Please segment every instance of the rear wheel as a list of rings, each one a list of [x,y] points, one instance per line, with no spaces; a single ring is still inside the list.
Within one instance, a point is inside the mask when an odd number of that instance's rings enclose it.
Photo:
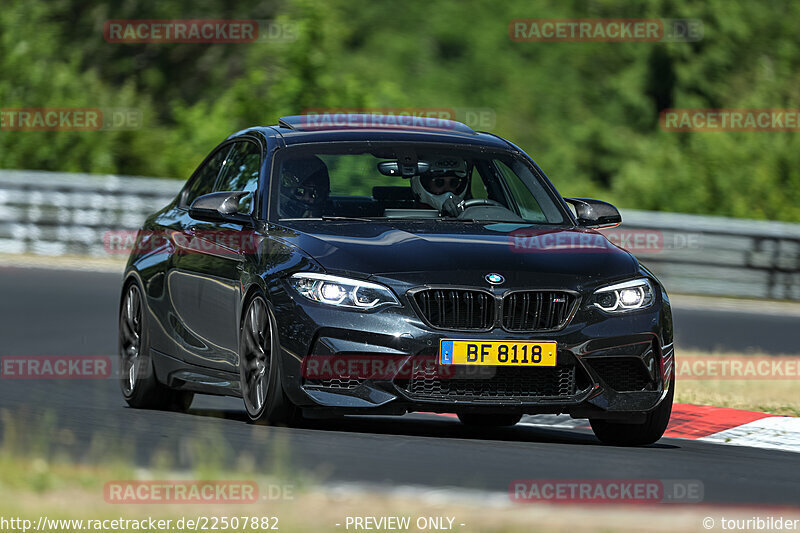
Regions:
[[[246,411],[252,422],[273,425],[286,425],[296,422],[299,417],[298,411],[285,394],[280,377],[280,366],[277,361],[279,350],[275,320],[263,296],[257,295],[249,303],[244,314],[240,335],[240,356],[239,361],[241,389]]]
[[[120,307],[118,348],[120,358],[121,388],[124,399],[133,408],[185,411],[189,408],[193,399],[193,393],[184,391],[173,390],[160,383],[156,378],[151,358],[145,308],[141,291],[137,282],[133,281],[127,285]]]
[[[590,419],[592,429],[597,438],[605,444],[620,446],[636,446],[652,444],[659,440],[663,435],[669,422],[674,396],[674,378],[670,384],[669,392],[662,402],[655,409],[648,413],[645,422],[638,424],[627,424],[604,420]]]
[[[461,413],[457,416],[464,425],[480,427],[506,427],[516,425],[521,419],[522,415],[518,414],[491,414],[469,413]]]

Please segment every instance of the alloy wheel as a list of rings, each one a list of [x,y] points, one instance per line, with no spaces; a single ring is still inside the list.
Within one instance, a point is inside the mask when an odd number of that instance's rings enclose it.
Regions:
[[[242,383],[242,392],[248,413],[253,417],[258,417],[263,410],[267,395],[269,384],[272,338],[272,327],[264,300],[257,296],[250,304],[244,319],[242,331],[242,350],[240,366],[240,371]]]
[[[142,305],[141,296],[138,286],[134,283],[129,286],[121,309],[120,326],[120,350],[122,377],[122,385],[123,391],[126,396],[132,395],[135,387],[138,370],[140,366],[139,362],[141,353],[142,333]]]

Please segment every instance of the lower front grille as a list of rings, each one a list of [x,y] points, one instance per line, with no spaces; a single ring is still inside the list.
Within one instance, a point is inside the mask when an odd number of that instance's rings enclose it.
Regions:
[[[362,379],[348,378],[334,378],[330,379],[306,379],[303,384],[307,387],[312,388],[322,388],[340,390],[351,390],[357,388],[362,383]]]
[[[513,401],[567,397],[576,394],[575,365],[567,366],[529,368],[505,366],[491,367],[495,374],[491,377],[469,379],[441,377],[435,368],[421,368],[413,372],[411,379],[396,383],[415,399],[440,400],[466,400]]]
[[[652,380],[641,359],[637,357],[604,357],[600,358],[591,358],[584,360],[612,390],[622,392],[643,391],[647,386],[652,384]]]

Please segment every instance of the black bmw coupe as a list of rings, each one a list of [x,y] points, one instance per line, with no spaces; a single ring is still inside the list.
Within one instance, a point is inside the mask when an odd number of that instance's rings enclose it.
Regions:
[[[674,388],[672,323],[669,299],[660,282],[628,252],[615,246],[596,230],[620,224],[620,213],[611,205],[594,199],[562,198],[535,162],[511,142],[452,121],[387,115],[301,116],[281,117],[278,125],[251,128],[235,133],[213,150],[170,204],[148,218],[139,232],[125,272],[120,304],[119,341],[124,399],[134,408],[187,409],[195,393],[240,396],[251,421],[288,425],[301,419],[352,414],[401,415],[413,411],[455,413],[465,425],[510,426],[525,414],[562,413],[589,420],[598,439],[609,444],[642,446],[662,437],[670,417]]]

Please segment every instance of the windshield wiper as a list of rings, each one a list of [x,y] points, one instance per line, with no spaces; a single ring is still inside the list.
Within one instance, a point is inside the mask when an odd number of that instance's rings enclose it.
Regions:
[[[443,222],[458,222],[479,223],[484,223],[482,222],[491,223],[499,222],[495,220],[464,218],[437,218],[438,221]],[[501,222],[507,222],[506,220]]]
[[[374,220],[367,218],[354,217],[336,216],[322,216],[320,220],[327,221],[356,221],[367,222],[371,222]]]

